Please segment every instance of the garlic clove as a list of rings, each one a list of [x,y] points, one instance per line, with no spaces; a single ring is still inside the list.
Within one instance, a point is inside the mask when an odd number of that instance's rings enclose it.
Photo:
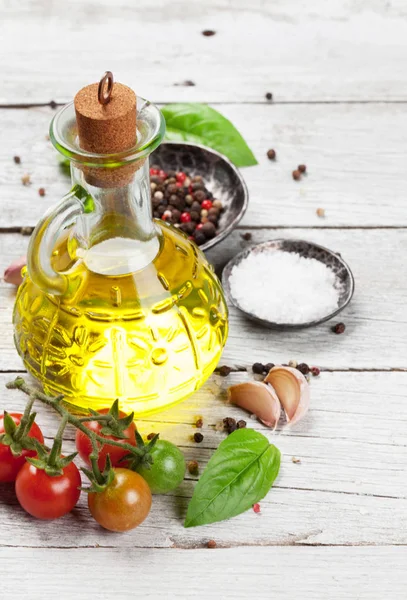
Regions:
[[[232,403],[255,414],[267,427],[275,428],[279,420],[281,412],[281,406],[278,398],[272,386],[266,384],[261,382],[251,381],[230,386],[228,390],[228,400]]]
[[[12,284],[18,286],[22,283],[23,279],[21,272],[22,268],[26,265],[26,257],[24,256],[19,258],[12,262],[10,266],[5,270],[4,275],[4,282]]]
[[[269,372],[264,381],[270,384],[274,389],[279,399],[287,417],[287,422],[292,425],[300,420],[305,415],[309,408],[310,398],[309,385],[304,375],[298,370],[292,367],[278,366],[274,366]]]

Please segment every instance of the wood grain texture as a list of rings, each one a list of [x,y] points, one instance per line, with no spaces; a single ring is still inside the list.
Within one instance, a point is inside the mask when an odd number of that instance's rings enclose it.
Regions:
[[[304,238],[326,246],[341,253],[353,270],[356,283],[355,295],[349,307],[334,321],[343,320],[347,326],[345,334],[338,336],[331,332],[332,321],[311,329],[283,333],[265,329],[250,322],[232,307],[230,311],[230,331],[222,362],[235,366],[246,366],[257,360],[265,362],[286,362],[292,358],[332,369],[372,369],[407,368],[407,325],[405,309],[407,290],[406,278],[399,276],[405,271],[404,258],[407,248],[407,231],[403,229],[395,230],[331,230],[327,229],[309,230],[260,230],[253,230],[252,244],[279,237]],[[14,300],[14,287],[2,283],[0,287],[0,323],[4,334],[0,338],[0,370],[17,370],[22,368],[22,364],[14,348],[12,334],[11,317]],[[24,253],[29,238],[16,234],[0,234],[0,274],[13,258]],[[218,268],[248,244],[241,237],[241,231],[236,231],[207,255]]]
[[[237,126],[260,162],[258,166],[242,169],[250,194],[249,207],[242,224],[248,226],[310,226],[314,227],[335,226],[407,226],[407,213],[403,201],[407,184],[404,137],[399,133],[407,130],[407,116],[406,105],[369,104],[359,105],[272,105],[268,106],[223,104],[216,107]],[[0,227],[7,228],[34,225],[49,206],[58,202],[69,190],[70,180],[59,168],[59,156],[46,137],[50,121],[55,112],[45,107],[25,110],[0,109],[0,126],[6,143],[0,146],[0,196],[2,200]],[[298,182],[292,180],[292,172],[300,162],[307,164],[308,174]],[[265,154],[270,147],[277,151],[277,161],[270,161]],[[32,182],[31,186],[22,186],[21,177],[26,173],[30,174]],[[325,208],[325,218],[317,217],[316,208]],[[21,165],[14,165],[13,155],[21,156]],[[42,198],[37,194],[40,187],[45,187],[46,196]],[[73,86],[71,99],[76,90]]]
[[[299,591],[302,598],[344,600],[381,600],[385,598],[404,600],[407,583],[405,565],[407,554],[406,548],[387,548],[250,548],[183,550],[140,550],[136,549],[114,550],[104,548],[73,550],[0,548],[0,560],[8,576],[2,586],[3,600],[11,600],[16,596],[10,581],[18,579],[20,593],[31,600],[52,600],[56,597],[62,600],[87,600],[96,593],[101,600],[121,599],[126,600],[137,591],[137,596],[150,599],[161,598],[165,600],[180,599],[246,600],[254,595],[259,600],[274,598],[298,598]],[[35,586],[31,574],[35,572]],[[48,576],[51,568],[54,576]]]
[[[129,0],[72,1],[68,10],[65,4],[23,0],[19,3],[3,2],[0,11],[2,27],[1,46],[3,53],[13,59],[3,61],[3,82],[0,92],[0,103],[68,101],[80,87],[98,80],[107,68],[112,70],[120,81],[134,87],[137,93],[156,101],[192,100],[203,101],[263,101],[266,92],[270,90],[278,101],[407,100],[407,87],[404,72],[407,55],[407,15],[404,0],[395,0],[390,3],[364,1],[352,2],[318,0],[310,4],[289,0],[261,1],[209,0],[204,3],[181,0],[175,3],[158,0],[153,5],[146,0],[135,3]],[[205,37],[200,34],[203,29],[217,30],[214,37]],[[196,87],[176,86],[186,80],[194,80]]]
[[[138,529],[123,536],[102,531],[88,515],[85,493],[72,514],[45,527],[32,527],[33,520],[21,510],[10,487],[0,487],[3,500],[0,504],[0,545],[34,546],[85,547],[97,544],[110,547],[167,547],[190,548],[202,546],[205,539],[215,538],[221,546],[239,546],[248,543],[266,545],[354,545],[407,544],[407,529],[404,515],[407,508],[407,495],[405,491],[407,449],[404,438],[406,373],[325,373],[311,381],[311,408],[306,418],[295,427],[274,432],[252,419],[243,411],[226,403],[225,392],[228,385],[246,380],[248,374],[238,373],[225,378],[213,376],[203,389],[187,401],[154,417],[137,420],[141,433],[158,432],[181,447],[187,460],[197,460],[202,471],[213,452],[225,435],[215,429],[215,425],[226,416],[247,419],[249,425],[265,434],[282,452],[282,468],[276,483],[261,504],[261,515],[249,511],[230,521],[196,528],[184,529],[182,525],[196,479],[188,474],[180,488],[166,496],[155,496],[150,516]],[[26,399],[23,394],[6,390],[3,384],[15,376],[3,373],[0,377],[0,408],[21,412]],[[56,432],[58,420],[53,412],[38,404],[38,422],[48,440]],[[191,440],[197,416],[202,416],[204,440],[199,446]],[[74,430],[69,428],[66,434],[65,453],[74,451]],[[292,457],[300,459],[301,463],[294,463]]]

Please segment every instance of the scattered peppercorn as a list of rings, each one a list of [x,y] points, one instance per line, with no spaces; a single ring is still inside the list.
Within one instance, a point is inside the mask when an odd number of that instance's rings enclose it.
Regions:
[[[298,458],[294,457],[292,457],[292,462],[295,464],[300,464],[301,462],[302,461]]]
[[[193,435],[194,442],[195,441],[197,443],[201,443],[203,441],[204,437],[201,432],[198,432]]]
[[[256,513],[260,513],[261,511],[260,505],[259,503],[255,503],[253,506],[253,511]]]
[[[320,370],[319,368],[314,366],[313,368],[312,366],[310,370],[313,376],[319,376],[320,374]]]
[[[276,365],[273,363],[268,363],[264,366],[265,368],[265,372],[267,373]]]
[[[187,467],[190,474],[193,475],[197,476],[199,473],[199,466],[197,461],[193,460],[191,460],[190,462],[189,460]]]
[[[304,375],[306,375],[308,374],[310,370],[309,366],[305,363],[299,363],[296,368]]]
[[[346,327],[344,323],[343,322],[339,322],[341,323],[338,323],[332,327],[332,331],[336,334],[341,334],[345,331]]]
[[[215,540],[209,540],[207,543],[207,547],[211,549],[213,549],[217,547],[217,544]]]
[[[57,102],[56,102],[53,100],[51,100],[49,104],[52,109],[55,110],[57,107]]]
[[[230,417],[228,417],[223,419],[224,429],[224,430],[229,434],[233,432],[237,429],[237,424],[235,419]]]
[[[190,86],[194,86],[196,85],[193,81],[189,80],[186,80],[181,83],[175,83],[174,86],[184,86],[188,87]]]
[[[297,368],[298,362],[295,360],[289,360],[288,366],[293,368]]]
[[[322,218],[325,217],[325,210],[322,208],[318,208],[316,211],[317,216]]]
[[[276,153],[274,149],[269,149],[267,152],[267,157],[271,160],[275,160],[276,156]]]
[[[241,234],[242,239],[244,239],[246,241],[250,241],[252,238],[252,234],[251,232],[247,232],[243,234]]]
[[[264,373],[265,368],[263,364],[257,362],[252,365],[252,369],[253,373],[258,374],[260,375]]]
[[[157,434],[153,432],[149,433],[147,436],[147,440],[152,440]]]
[[[203,426],[203,421],[202,417],[200,417],[196,420],[195,425],[198,428],[202,428]]]
[[[206,37],[210,37],[215,35],[216,33],[215,31],[211,30],[204,30],[203,32],[202,30],[202,35]]]
[[[272,93],[268,92],[265,95],[266,99],[269,101],[270,101],[274,98],[273,97]]]
[[[18,156],[14,156],[13,159],[16,164],[20,164],[21,162],[21,158]]]
[[[26,186],[30,184],[31,182],[30,175],[28,174],[26,174],[22,176],[21,180],[23,185]]]
[[[300,179],[301,175],[300,171],[298,170],[294,170],[292,173],[292,175],[293,179],[297,181],[298,180]]]
[[[239,429],[246,428],[247,424],[247,422],[243,420],[239,420],[236,424],[238,430]]]
[[[38,192],[41,197],[44,197],[45,195],[45,189],[43,188],[39,188]]]
[[[26,226],[21,228],[20,233],[25,236],[28,236],[32,234],[34,228],[32,227]]]
[[[231,373],[232,369],[228,366],[224,365],[219,368],[219,375],[223,377],[229,376],[228,375]]]
[[[306,171],[306,165],[302,164],[298,165],[298,171],[301,173],[305,173]]]

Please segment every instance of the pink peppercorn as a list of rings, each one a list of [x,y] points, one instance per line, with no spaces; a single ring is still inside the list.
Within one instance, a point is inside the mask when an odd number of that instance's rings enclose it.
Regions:
[[[311,367],[311,369],[310,369],[313,376],[319,376],[320,372],[320,369],[317,367]]]
[[[180,219],[182,223],[187,223],[191,221],[191,215],[189,213],[185,212],[183,214],[182,212]]]
[[[184,183],[184,182],[186,178],[186,174],[183,172],[179,172],[176,174],[176,178],[177,182],[182,183],[180,184]]]
[[[212,209],[212,201],[208,199],[202,201],[201,206],[202,209],[209,210],[211,207]]]
[[[253,506],[253,511],[256,513],[260,513],[261,510],[260,505],[259,503],[255,503]]]
[[[158,175],[159,173],[159,169],[151,168],[150,169],[150,175],[155,176],[153,175]]]

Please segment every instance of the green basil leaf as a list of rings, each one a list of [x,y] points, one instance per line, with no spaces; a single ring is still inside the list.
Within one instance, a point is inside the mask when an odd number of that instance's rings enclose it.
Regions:
[[[207,466],[195,488],[193,496],[189,504],[184,527],[191,527],[220,521],[237,515],[247,510],[266,495],[278,474],[280,466],[280,452],[274,445],[270,444],[266,437],[252,429],[239,429],[227,437],[219,446],[209,461]]]
[[[177,103],[166,105],[162,110],[166,123],[166,140],[187,141],[202,144],[214,149],[228,157],[237,167],[252,166],[258,164],[256,159],[244,139],[231,122],[217,111],[206,104],[192,103]]]

